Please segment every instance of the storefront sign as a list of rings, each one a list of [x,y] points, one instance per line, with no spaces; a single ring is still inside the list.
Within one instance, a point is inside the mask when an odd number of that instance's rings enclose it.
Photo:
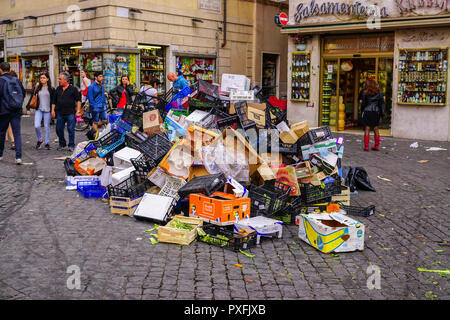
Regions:
[[[329,15],[348,15],[358,17],[369,17],[378,16],[381,18],[389,17],[386,6],[381,8],[376,5],[370,4],[369,6],[358,1],[353,3],[351,2],[347,3],[337,2],[327,2],[319,3],[315,0],[311,0],[309,4],[301,3],[297,5],[294,17],[295,17],[295,23],[300,24],[303,19],[314,16]]]
[[[417,9],[430,8],[435,8],[443,10],[449,10],[450,5],[449,0],[394,0],[395,4],[396,4],[400,14],[413,11]]]
[[[221,10],[221,0],[199,0],[198,3],[199,10],[200,9],[209,10],[213,11],[217,11],[220,12]]]

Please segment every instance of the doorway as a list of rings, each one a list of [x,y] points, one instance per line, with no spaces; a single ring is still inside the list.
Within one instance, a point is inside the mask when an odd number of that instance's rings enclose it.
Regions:
[[[385,129],[390,130],[391,120],[392,102],[393,58],[370,56],[354,58],[356,57],[330,59],[323,59],[324,65],[322,79],[321,125],[328,125],[334,130],[338,131],[351,130],[360,130],[362,116],[360,98],[363,83],[368,79],[372,79],[377,81],[383,93],[385,103],[386,115],[380,124],[380,129]]]
[[[278,54],[273,54],[263,53],[262,72],[262,91],[264,95],[268,97],[271,96],[277,96],[277,89],[278,85],[277,80],[277,64],[279,56]]]

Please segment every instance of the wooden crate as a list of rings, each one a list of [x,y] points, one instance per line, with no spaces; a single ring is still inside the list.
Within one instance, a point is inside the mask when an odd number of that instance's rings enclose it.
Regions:
[[[134,207],[128,208],[126,207],[110,206],[110,210],[112,214],[115,214],[132,216],[138,206],[138,204],[137,203]]]
[[[341,194],[339,195],[332,196],[332,202],[340,202],[345,205],[350,205],[350,188],[345,186],[341,186]]]
[[[176,215],[166,226],[158,227],[158,242],[174,243],[184,245],[189,245],[197,236],[197,228],[203,225],[203,220],[189,217],[185,217],[181,215]],[[174,219],[184,223],[194,226],[194,229],[190,230],[186,230],[178,229],[172,227]]]
[[[111,196],[109,199],[109,205],[112,207],[117,207],[132,208],[139,204],[143,197],[132,199],[125,197],[121,197]]]

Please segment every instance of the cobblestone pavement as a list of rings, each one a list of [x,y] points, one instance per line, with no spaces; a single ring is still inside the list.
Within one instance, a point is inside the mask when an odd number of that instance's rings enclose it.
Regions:
[[[376,214],[369,218],[360,218],[366,227],[365,251],[335,255],[323,254],[298,239],[296,226],[286,226],[281,240],[263,239],[261,245],[251,250],[254,258],[197,242],[187,246],[160,243],[152,246],[144,232],[153,224],[110,214],[107,204],[99,200],[81,198],[77,192],[65,190],[63,161],[53,159],[64,154],[56,151],[54,125],[51,130],[52,150],[34,150],[35,136],[31,118],[23,118],[24,161],[34,163],[28,166],[18,166],[13,163],[13,151],[6,150],[0,168],[0,299],[221,299],[450,299],[449,278],[435,273],[418,272],[417,267],[440,270],[450,268],[449,253],[449,202],[450,142],[420,142],[418,149],[409,148],[413,141],[385,137],[380,152],[362,152],[361,135],[346,135],[344,165],[361,166],[366,169],[377,192],[360,192],[352,197],[353,204],[376,204]],[[72,265],[79,265],[81,273],[81,289],[67,289],[67,268]],[[368,290],[367,281],[371,274],[366,272],[370,265],[377,265],[381,271],[380,289]],[[426,152],[425,147],[444,147],[447,151]],[[84,140],[83,134],[77,134],[77,142]],[[392,180],[380,180],[378,176]],[[243,264],[241,269],[234,264]],[[427,159],[428,163],[417,163]]]

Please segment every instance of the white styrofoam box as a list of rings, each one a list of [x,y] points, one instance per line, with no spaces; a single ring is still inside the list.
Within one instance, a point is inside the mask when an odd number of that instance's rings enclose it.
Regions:
[[[90,181],[88,182],[95,181],[99,181],[101,177],[97,176],[66,176],[66,190],[76,190],[77,188],[77,182],[82,181]]]
[[[124,169],[128,168],[132,166],[131,159],[133,159],[137,158],[142,155],[140,151],[127,147],[125,147],[119,151],[114,153],[113,157],[114,167]]]
[[[221,87],[221,91],[223,92],[230,93],[234,88],[234,90],[243,91],[249,91],[250,89],[250,79],[243,75],[229,74],[223,74],[222,76]]]
[[[128,179],[133,171],[135,171],[135,169],[133,166],[117,172],[112,175],[112,185],[115,186],[127,179]]]
[[[188,127],[193,124],[198,123],[209,114],[207,112],[200,110],[196,110],[190,114],[185,120],[188,125]]]
[[[255,100],[254,91],[250,90],[251,91],[233,90],[230,93],[230,100],[245,101],[251,101]]]
[[[135,211],[133,215],[136,218],[143,219],[152,220],[160,222],[166,222],[174,204],[174,199],[170,197],[158,195],[147,193],[145,193],[139,205]]]
[[[234,223],[235,231],[239,232],[239,229],[247,227],[256,231],[257,235],[257,244],[259,244],[261,236],[270,236],[276,233],[278,234],[278,238],[282,237],[283,224],[281,221],[261,216],[256,216],[258,217],[253,217],[248,219],[244,219]]]

